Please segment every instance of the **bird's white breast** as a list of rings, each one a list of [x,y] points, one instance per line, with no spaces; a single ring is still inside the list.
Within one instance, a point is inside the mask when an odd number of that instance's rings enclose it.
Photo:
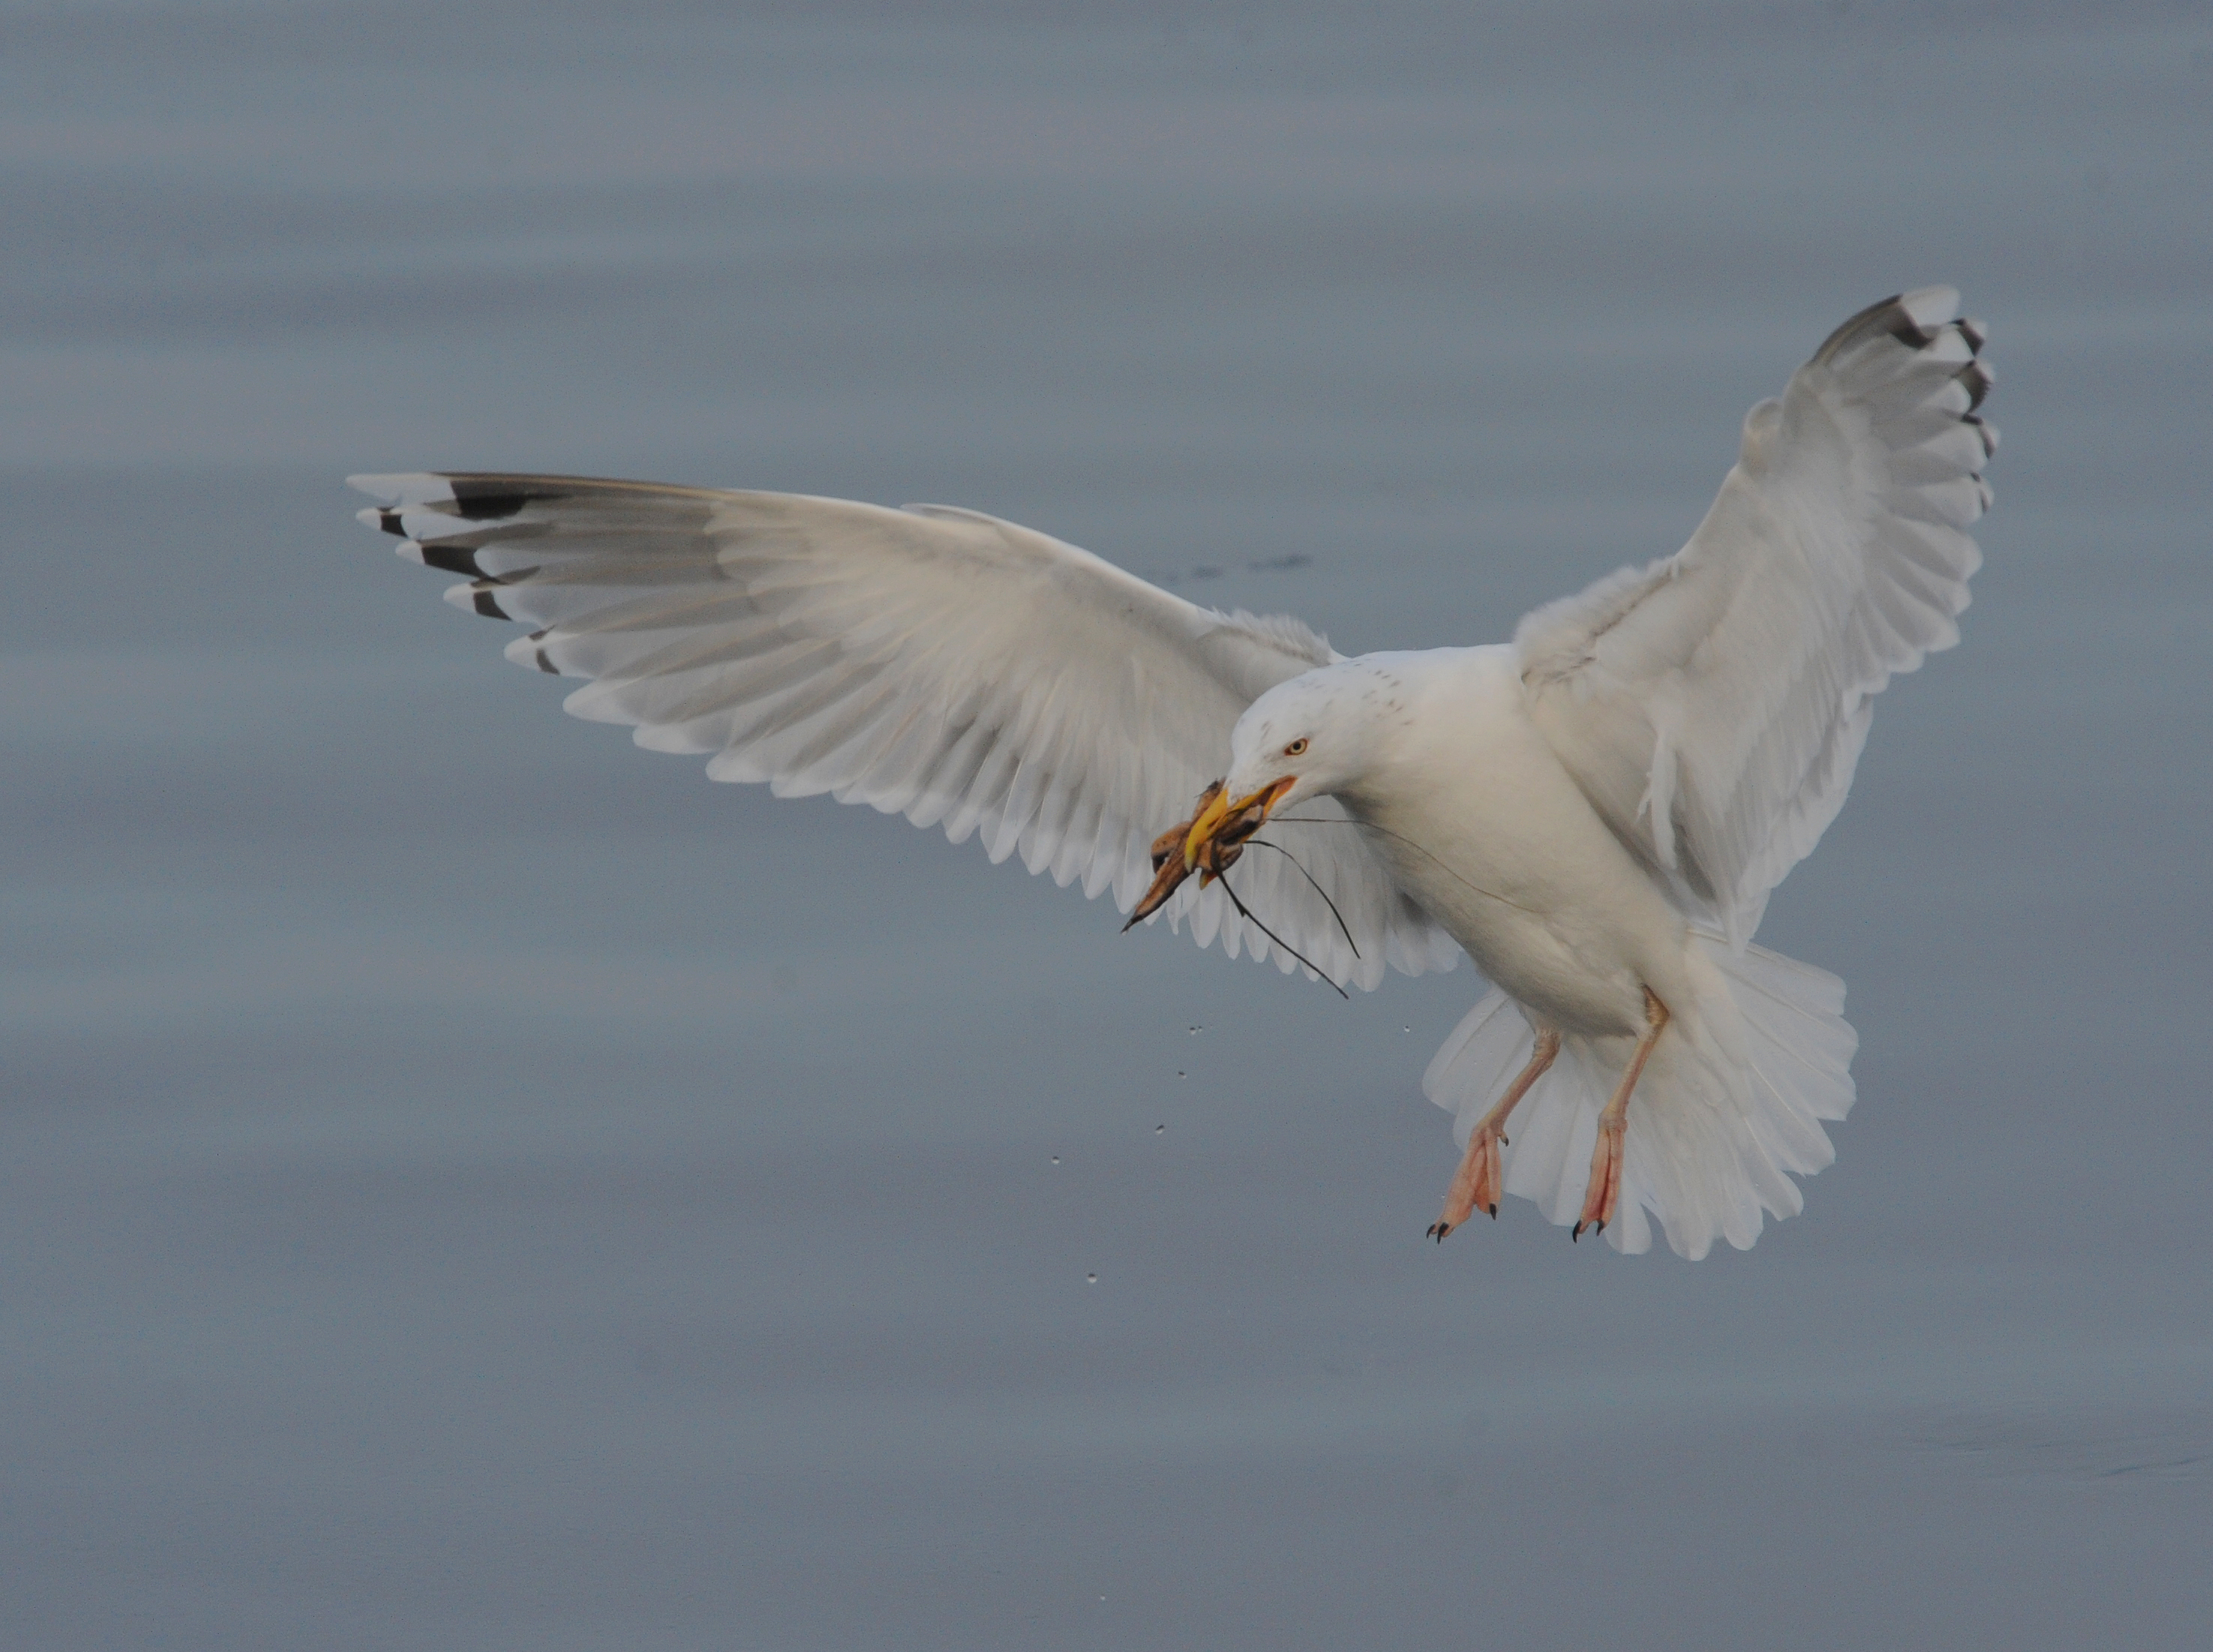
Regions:
[[[1610,832],[1527,716],[1514,648],[1509,645],[1371,657],[1389,687],[1375,715],[1375,764],[1359,784],[1340,794],[1400,883],[1468,952],[1484,974],[1549,1025],[1588,1035],[1634,1034],[1643,1026],[1643,988],[1679,992],[1686,929],[1649,875]]]

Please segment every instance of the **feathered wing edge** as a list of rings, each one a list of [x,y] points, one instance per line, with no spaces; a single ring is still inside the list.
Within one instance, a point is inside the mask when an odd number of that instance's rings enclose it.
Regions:
[[[543,672],[592,679],[566,702],[574,716],[629,725],[647,748],[708,755],[713,778],[763,783],[784,797],[826,793],[982,842],[995,862],[1019,853],[1027,869],[1131,906],[1150,875],[1143,850],[1218,767],[1237,714],[1266,686],[1333,657],[1324,641],[1296,620],[1203,611],[1073,547],[978,513],[929,505],[895,510],[849,502],[580,478],[467,473],[356,477],[355,485],[387,502],[361,518],[399,539],[402,557],[467,577],[447,599],[465,610],[534,627],[507,648],[509,659]],[[1410,973],[1453,966],[1458,948],[1399,894],[1353,831],[1288,823],[1270,829],[1334,897],[1358,951],[1302,875],[1271,855],[1248,854],[1235,880],[1253,912],[1341,984],[1379,984],[1387,964]],[[1192,882],[1163,914],[1202,944],[1299,967],[1214,889]],[[1133,726],[1149,730],[1143,743],[1110,735]]]
[[[1680,552],[1638,570],[1625,570],[1525,618],[1516,633],[1533,716],[1619,836],[1667,880],[1685,909],[1743,946],[1756,930],[1769,892],[1812,848],[1841,808],[1871,722],[1874,696],[1931,653],[1953,645],[1980,553],[1966,530],[1991,502],[1981,472],[1997,441],[1977,411],[1991,385],[1980,324],[1957,319],[1954,290],[1930,287],[1873,305],[1838,328],[1793,378],[1782,400],[1760,403],[1747,418],[1741,455],[1704,523]]]

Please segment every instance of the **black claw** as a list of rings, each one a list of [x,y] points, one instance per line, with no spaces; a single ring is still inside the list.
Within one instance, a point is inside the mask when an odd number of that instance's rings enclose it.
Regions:
[[[1495,1203],[1488,1206],[1488,1214],[1494,1221],[1497,1218],[1498,1206]]]
[[[1502,1146],[1510,1146],[1510,1139],[1502,1132],[1498,1138]]]
[[[1605,1221],[1601,1220],[1596,1225],[1594,1230],[1594,1235],[1602,1234],[1604,1228],[1606,1224]]]
[[[1580,1234],[1582,1230],[1582,1224],[1579,1221],[1571,1230],[1571,1243],[1578,1241]]]

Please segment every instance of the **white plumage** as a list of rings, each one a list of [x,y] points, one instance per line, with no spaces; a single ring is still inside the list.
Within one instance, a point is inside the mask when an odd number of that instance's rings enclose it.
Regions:
[[[1741,454],[1704,521],[1680,552],[1531,613],[1516,630],[1533,716],[1607,821],[1667,875],[1679,900],[1741,942],[1756,929],[1767,893],[1812,847],[1842,806],[1872,715],[1871,698],[1931,652],[1953,645],[1980,552],[1965,530],[1990,503],[1980,472],[1997,440],[1974,413],[1992,381],[1978,357],[1984,334],[1975,323],[1953,321],[1958,293],[1930,287],[1872,308],[1840,327],[1792,378],[1782,399],[1760,402],[1747,418]]]
[[[1996,440],[1973,413],[1990,381],[1950,289],[1923,289],[1855,316],[1746,425],[1741,458],[1683,551],[1530,614],[1509,645],[1345,660],[1297,621],[1208,612],[1046,535],[967,511],[554,477],[436,474],[354,478],[385,506],[363,514],[418,561],[470,576],[448,600],[533,628],[507,649],[511,660],[590,681],[566,702],[576,716],[632,725],[642,746],[707,755],[713,778],[766,782],[779,796],[829,793],[966,838],[1131,910],[1149,879],[1149,844],[1218,775],[1235,797],[1277,783],[1266,836],[1296,858],[1247,853],[1236,864],[1236,891],[1253,914],[1332,979],[1373,988],[1385,971],[1449,968],[1464,946],[1495,986],[1432,1062],[1425,1088],[1468,1135],[1545,1034],[1561,1051],[1519,1106],[1503,1184],[1565,1222],[1587,1199],[1578,1162],[1600,1135],[1600,1106],[1635,1047],[1650,1057],[1629,1109],[1612,1243],[1644,1249],[1650,1210],[1683,1254],[1753,1241],[1763,1216],[1799,1209],[1795,1184],[1832,1156],[1822,1125],[1850,1106],[1851,1038],[1835,978],[1749,945],[1769,893],[1838,813],[1881,687],[1953,641],[1978,553],[1964,531],[1990,501],[1979,472]],[[1200,940],[1296,968],[1296,960],[1195,878],[1164,909]]]
[[[1299,621],[1205,611],[1078,549],[1021,527],[965,510],[560,477],[443,475],[357,476],[353,485],[390,503],[363,518],[403,537],[402,556],[473,578],[446,592],[456,607],[533,626],[506,649],[513,661],[592,681],[564,703],[580,718],[633,725],[637,743],[654,750],[707,754],[712,778],[767,783],[782,797],[830,794],[984,843],[995,863],[1018,852],[1027,868],[1131,908],[1151,876],[1147,846],[1221,768],[1237,717],[1264,689],[1338,656]],[[1282,839],[1335,901],[1359,949],[1356,957],[1321,899],[1288,862],[1255,866],[1242,878],[1275,930],[1336,980],[1377,985],[1387,962],[1411,974],[1453,966],[1458,948],[1390,885],[1354,832],[1285,826]],[[1232,914],[1221,890],[1190,887],[1167,910],[1172,924],[1189,918],[1199,943],[1271,957],[1268,938]]]

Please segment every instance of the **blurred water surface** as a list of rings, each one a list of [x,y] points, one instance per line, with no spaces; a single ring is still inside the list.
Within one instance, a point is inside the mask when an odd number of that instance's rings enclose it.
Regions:
[[[0,6],[0,471],[4,471],[0,925],[0,1643],[28,1648],[1236,1648],[1420,1644],[2194,1646],[2213,1602],[2213,1281],[2205,1247],[2213,604],[2205,546],[2213,25],[2183,5],[1155,6],[106,4]],[[349,470],[511,466],[967,504],[1037,525],[1212,604],[1299,613],[1347,650],[1502,638],[1527,607],[1680,543],[1734,454],[1737,423],[1842,316],[1898,288],[1941,279],[1992,324],[2003,447],[1966,646],[1886,694],[1850,808],[1774,901],[1762,939],[1850,981],[1862,1099],[1801,1217],[1696,1266],[1576,1247],[1520,1203],[1441,1249],[1418,1242],[1455,1155],[1418,1075],[1478,986],[1466,969],[1356,1001],[1195,949],[893,820],[723,786],[584,724],[350,518]]]

